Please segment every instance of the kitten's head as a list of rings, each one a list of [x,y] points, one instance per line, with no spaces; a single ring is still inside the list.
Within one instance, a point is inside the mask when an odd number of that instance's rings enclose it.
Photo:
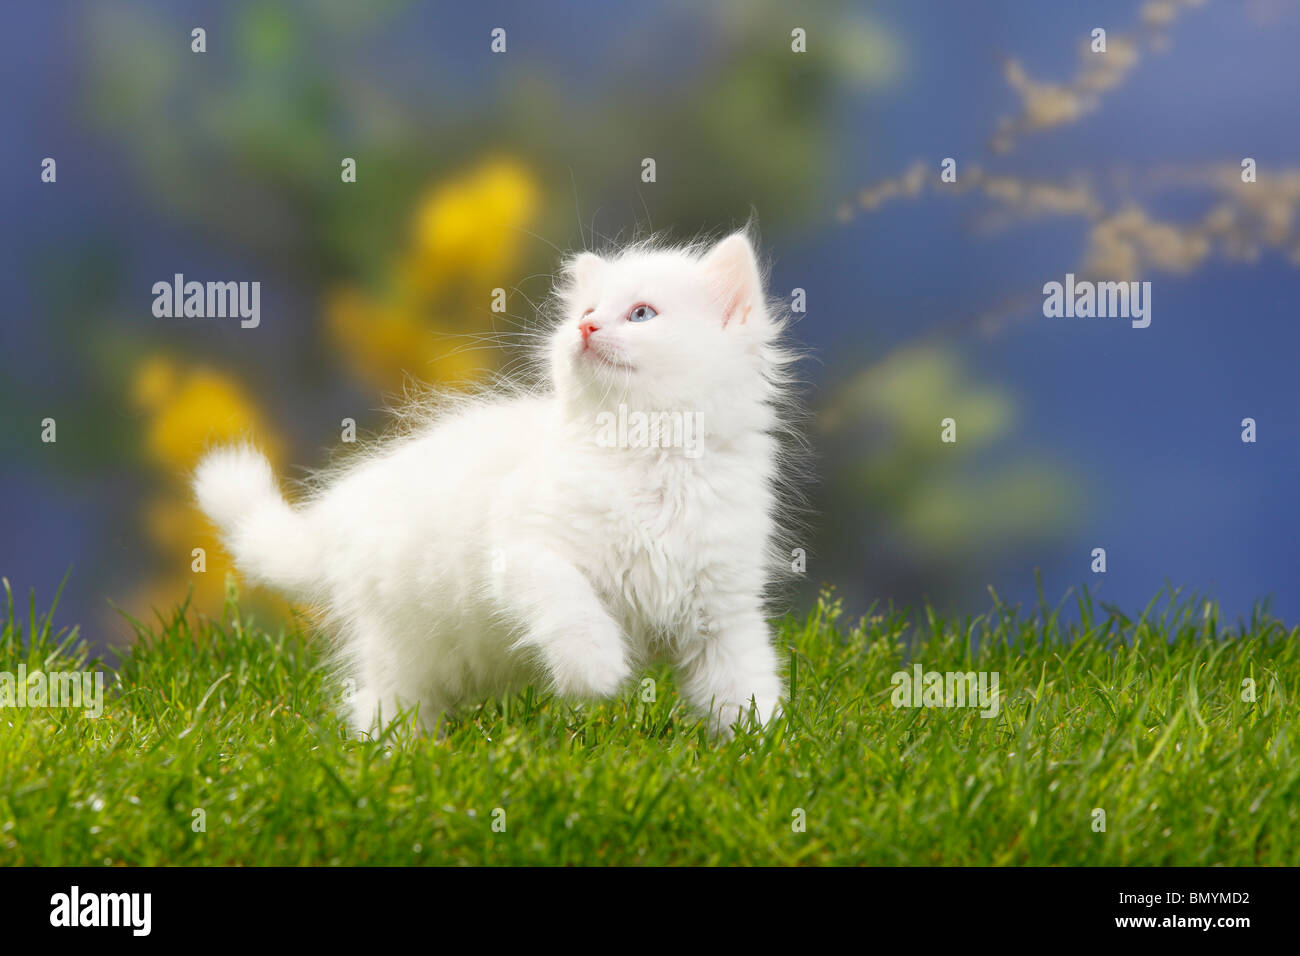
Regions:
[[[765,301],[761,272],[748,236],[738,232],[709,247],[661,248],[638,244],[606,258],[586,251],[568,261],[559,294],[561,317],[553,336],[549,355],[553,380],[562,396],[599,405],[622,402],[649,409],[710,408],[727,401],[763,400],[769,383],[765,375],[773,358],[772,348],[780,330]]]

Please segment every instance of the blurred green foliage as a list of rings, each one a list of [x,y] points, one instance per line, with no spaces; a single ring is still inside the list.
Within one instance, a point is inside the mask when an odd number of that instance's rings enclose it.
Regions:
[[[826,466],[819,505],[836,513],[837,520],[824,523],[821,564],[866,584],[871,592],[908,602],[926,596],[938,601],[989,583],[992,564],[1019,548],[1066,533],[1082,491],[1075,480],[1056,465],[1037,457],[1008,458],[997,445],[1015,423],[1015,402],[1003,388],[975,381],[954,349],[943,345],[917,344],[892,353],[850,377],[833,394],[818,420]],[[956,441],[943,442],[943,422],[951,417]]]

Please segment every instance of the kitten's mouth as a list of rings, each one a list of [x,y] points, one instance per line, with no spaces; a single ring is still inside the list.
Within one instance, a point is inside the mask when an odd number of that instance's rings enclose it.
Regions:
[[[609,355],[598,347],[592,345],[585,343],[580,355],[589,356],[591,360],[606,366],[626,371],[635,371],[635,367]]]

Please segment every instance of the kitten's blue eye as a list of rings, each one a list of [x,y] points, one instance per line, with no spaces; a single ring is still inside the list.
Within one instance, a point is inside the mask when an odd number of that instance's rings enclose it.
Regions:
[[[635,307],[628,313],[627,317],[628,321],[637,322],[641,322],[646,321],[654,317],[658,314],[654,308],[648,305],[643,304]]]

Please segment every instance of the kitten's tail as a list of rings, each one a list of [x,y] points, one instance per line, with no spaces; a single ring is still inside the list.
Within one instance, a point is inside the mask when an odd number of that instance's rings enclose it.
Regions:
[[[306,596],[319,581],[316,567],[319,550],[315,545],[309,520],[282,498],[269,462],[263,454],[250,446],[240,445],[215,449],[205,455],[195,472],[193,486],[200,508],[216,525],[239,570],[250,579],[299,596]]]

